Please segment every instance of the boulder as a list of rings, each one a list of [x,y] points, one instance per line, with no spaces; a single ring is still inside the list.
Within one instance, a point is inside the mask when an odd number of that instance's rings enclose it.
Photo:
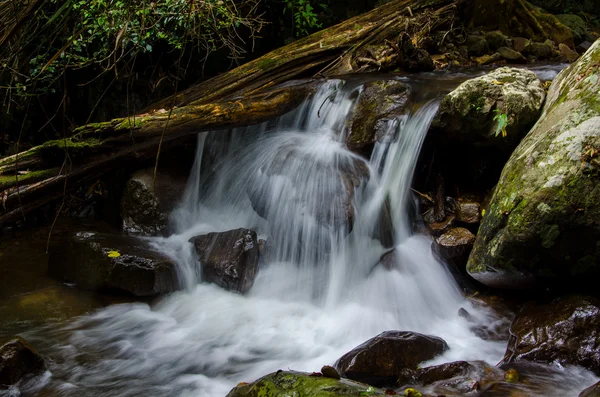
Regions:
[[[361,153],[367,149],[371,150],[375,143],[385,138],[391,123],[395,123],[397,118],[408,111],[407,106],[410,95],[410,88],[403,82],[396,80],[383,80],[366,83],[360,93],[347,127],[346,136],[346,145],[350,150]]]
[[[148,168],[135,172],[126,183],[121,202],[121,215],[123,219],[123,229],[126,233],[153,236],[165,233],[168,226],[168,216],[179,202],[186,185],[186,178],[159,171],[154,180],[154,168]]]
[[[432,359],[448,349],[446,342],[440,338],[407,331],[386,331],[360,345],[344,355],[336,362],[335,366],[343,377],[377,386],[394,385],[402,372],[408,370],[415,370],[421,362]]]
[[[582,42],[587,30],[587,27],[585,22],[582,18],[577,15],[571,14],[560,14],[555,16],[559,21],[570,29],[574,39],[575,44],[578,44]]]
[[[43,374],[46,370],[46,365],[44,360],[22,337],[15,337],[0,347],[0,390],[19,383],[22,379],[37,376]]]
[[[475,235],[466,228],[458,227],[457,228],[453,228],[436,239],[434,248],[443,258],[452,259],[456,262],[461,265],[465,264],[471,249],[475,240]]]
[[[557,363],[563,365],[572,365],[584,367],[600,375],[600,315],[600,301],[592,297],[573,296],[557,299],[549,303],[541,304],[532,303],[525,306],[517,315],[510,328],[510,336],[505,355],[501,363],[505,364],[522,361],[529,361],[543,363]]]
[[[512,39],[513,43],[513,47],[512,48],[516,51],[521,52],[530,44],[531,40],[528,39],[523,37],[513,37]]]
[[[585,41],[581,43],[576,47],[576,51],[579,53],[585,53],[591,47],[593,43],[588,41]]]
[[[570,62],[574,62],[575,61],[579,58],[579,54],[575,51],[574,51],[567,46],[561,43],[560,45],[559,43],[559,53],[562,61]]]
[[[79,287],[96,290],[102,289],[113,290],[130,294],[136,296],[152,296],[177,290],[179,286],[177,275],[177,267],[173,260],[163,254],[152,249],[146,241],[138,237],[89,232],[78,232],[71,237],[68,243],[56,246],[51,250],[48,262],[49,273],[53,276],[66,281],[76,283]]]
[[[465,43],[468,51],[468,56],[481,56],[487,54],[490,50],[488,43],[485,37],[481,36],[473,35],[469,35],[467,38]]]
[[[541,82],[533,72],[516,68],[502,67],[486,75],[472,79],[466,81],[445,97],[433,122],[430,133],[434,135],[434,139],[441,141],[466,142],[470,145],[487,145],[496,146],[509,145],[514,148],[532,124],[536,121],[545,97],[545,93]],[[493,119],[500,114],[506,114],[505,137],[498,133],[498,118]]]
[[[532,42],[527,45],[523,51],[523,54],[534,57],[540,60],[547,60],[551,59],[555,57],[555,49],[554,44],[548,41],[542,43],[536,42]]]
[[[251,383],[242,382],[235,387],[225,397],[341,397],[372,396],[385,396],[384,390],[377,389],[361,383],[357,383],[346,379],[337,379],[330,377],[322,376],[318,373],[306,373],[291,371],[282,371],[280,370],[263,377]]]
[[[533,281],[563,285],[571,280],[580,287],[593,280],[600,274],[600,188],[597,177],[600,173],[600,98],[597,93],[600,88],[600,71],[596,66],[600,60],[600,40],[575,63],[560,73],[552,84],[541,118],[511,156],[504,169],[481,224],[467,267],[468,272],[477,280],[489,286],[504,287],[527,287]]]
[[[202,280],[214,283],[227,290],[243,293],[247,292],[252,286],[258,270],[259,251],[256,232],[246,229],[236,229],[228,231],[212,233],[194,237],[190,241],[194,246],[202,267]]]
[[[578,397],[600,397],[600,382],[597,383],[584,390],[580,393]]]
[[[480,222],[481,218],[481,207],[479,203],[472,201],[465,200],[459,199],[456,206],[456,220],[463,223],[470,224],[476,224]]]
[[[511,40],[500,31],[496,30],[494,31],[490,31],[485,34],[485,38],[491,50],[494,51],[501,47],[512,47]]]
[[[497,51],[501,56],[503,58],[511,63],[527,63],[527,59],[519,52],[507,47],[501,47],[497,49]]]

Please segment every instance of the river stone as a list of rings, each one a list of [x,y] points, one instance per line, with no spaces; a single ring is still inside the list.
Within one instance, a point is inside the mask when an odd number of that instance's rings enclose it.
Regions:
[[[466,228],[459,227],[453,228],[439,237],[435,241],[435,248],[438,253],[442,255],[442,257],[452,259],[458,259],[469,253],[475,240],[475,235]],[[462,264],[465,264],[467,258],[465,257]]]
[[[498,146],[507,145],[514,147],[537,118],[545,97],[545,93],[540,81],[533,72],[526,70],[506,67],[502,67],[486,75],[465,81],[445,97],[435,118],[430,132],[436,140],[441,141],[465,142],[471,145],[481,145]],[[497,122],[493,119],[496,115],[495,109],[507,115],[506,137],[496,136]]]
[[[600,62],[600,40],[575,63],[560,73],[553,82],[541,118],[511,156],[503,171],[481,224],[467,268],[471,276],[488,286],[505,287],[527,287],[535,280],[562,285],[571,281],[580,286],[595,279],[600,273],[600,184],[598,180],[600,172],[600,99],[600,71],[597,66]]]
[[[506,47],[501,47],[497,49],[497,51],[502,57],[511,63],[526,63],[527,59],[520,53],[510,48]]]
[[[577,60],[579,58],[579,54],[575,51],[574,51],[567,46],[561,43],[560,45],[559,43],[559,51],[561,59],[561,60],[569,62],[573,62]]]
[[[597,383],[584,390],[580,393],[578,397],[600,397],[600,382]]]
[[[456,218],[457,221],[468,224],[476,224],[480,222],[481,218],[481,207],[479,203],[472,201],[466,201],[459,199],[457,203]]]
[[[312,374],[293,371],[282,371],[280,370],[263,377],[251,383],[242,382],[235,387],[225,397],[344,397],[373,396],[385,396],[384,390],[377,389],[364,384],[355,382],[345,379],[339,379]]]
[[[433,236],[438,237],[450,230],[454,224],[456,219],[455,215],[447,215],[443,221],[439,222],[432,222],[426,224],[429,231]]]
[[[530,43],[532,41],[528,39],[523,37],[514,37],[512,38],[513,44],[513,49],[518,52],[522,52]]]
[[[123,229],[126,233],[153,236],[165,233],[168,225],[168,216],[178,203],[185,188],[187,179],[159,171],[154,181],[154,168],[147,168],[134,173],[126,183],[121,202],[121,215],[123,219]]]
[[[495,54],[489,55],[485,55],[478,57],[475,58],[475,63],[476,61],[478,65],[482,66],[490,64],[501,61],[503,59],[501,55],[497,52],[493,53]]]
[[[543,363],[557,363],[563,365],[583,366],[600,376],[600,301],[595,298],[578,296],[573,296],[566,298],[560,298],[552,302],[544,304],[529,303],[517,315],[510,328],[510,336],[506,352],[501,363],[505,364],[522,361],[529,361]]]
[[[501,31],[495,30],[497,31],[491,31],[486,33],[485,38],[491,50],[494,51],[501,47],[512,47],[512,44],[509,38],[504,35]]]
[[[16,384],[23,378],[37,376],[43,374],[46,370],[46,365],[44,360],[22,337],[15,337],[0,347],[0,390]]]
[[[407,112],[407,106],[410,95],[410,88],[403,82],[396,80],[371,81],[365,84],[359,96],[351,115],[346,134],[346,145],[350,150],[361,153],[366,150],[370,151],[375,143],[384,139],[391,123],[395,122],[396,118]]]
[[[490,49],[487,42],[485,37],[473,35],[469,35],[467,38],[465,43],[468,50],[468,56],[480,56],[484,55],[488,53]]]
[[[344,355],[336,362],[335,366],[343,377],[377,386],[394,385],[402,371],[416,369],[421,362],[432,359],[449,348],[446,342],[440,338],[407,331],[386,331],[363,343]]]
[[[540,60],[547,60],[551,59],[555,57],[555,50],[554,46],[551,42],[547,41],[542,43],[534,42],[529,43],[529,45],[523,50],[523,54],[534,57]]]
[[[194,237],[190,241],[194,246],[202,267],[202,280],[214,283],[227,290],[245,293],[252,287],[258,270],[259,251],[256,232],[246,229],[236,229],[228,231],[212,233]]]
[[[587,30],[587,27],[585,22],[582,18],[577,15],[571,14],[558,14],[560,15],[555,15],[558,20],[570,29],[572,33],[574,38],[575,44],[578,44],[582,42]]]
[[[149,246],[148,242],[138,237],[89,232],[78,232],[71,237],[67,244],[63,244],[52,248],[48,261],[49,273],[53,276],[66,281],[75,283],[80,287],[94,290],[105,289],[123,292],[136,296],[152,296],[178,290],[177,267],[173,260],[163,254],[156,251]]]

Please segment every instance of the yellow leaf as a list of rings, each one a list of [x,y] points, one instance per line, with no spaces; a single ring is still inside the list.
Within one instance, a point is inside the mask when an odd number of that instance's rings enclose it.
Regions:
[[[482,217],[485,216],[486,211],[484,210],[486,209],[482,209],[481,214]]]
[[[107,256],[111,258],[115,258],[121,256],[121,255],[118,251],[112,250],[110,251],[108,251]]]
[[[505,83],[494,79],[493,81],[492,79],[492,83],[496,85],[504,85]]]

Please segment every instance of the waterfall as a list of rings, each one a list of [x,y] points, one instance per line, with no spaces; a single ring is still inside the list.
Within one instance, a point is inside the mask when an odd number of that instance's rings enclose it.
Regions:
[[[390,138],[376,144],[370,160],[348,151],[344,144],[349,116],[362,85],[331,79],[298,109],[276,120],[257,126],[226,132],[200,133],[197,156],[181,206],[171,217],[179,232],[167,239],[155,239],[154,246],[177,259],[185,290],[171,295],[151,306],[143,303],[115,305],[81,318],[51,335],[56,344],[57,363],[53,369],[56,385],[64,394],[82,396],[196,396],[223,397],[237,382],[248,382],[280,368],[313,371],[333,362],[350,349],[385,330],[410,330],[441,336],[452,348],[436,362],[467,359],[499,360],[505,344],[480,340],[468,330],[470,325],[456,314],[460,307],[467,307],[474,316],[485,322],[486,312],[470,307],[447,270],[431,253],[431,238],[413,234],[410,219],[411,183],[419,150],[438,105],[434,99],[413,107],[418,109],[388,124]],[[269,255],[248,295],[239,295],[202,282],[189,239],[199,234],[240,227],[251,228],[268,241]],[[382,213],[388,204],[394,242],[394,262],[391,270],[377,264],[381,255],[389,250],[381,241]],[[205,158],[209,145],[218,155]]]

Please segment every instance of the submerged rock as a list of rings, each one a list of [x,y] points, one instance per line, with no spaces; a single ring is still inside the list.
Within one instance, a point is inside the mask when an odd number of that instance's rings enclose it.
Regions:
[[[353,382],[346,379],[339,380],[331,377],[319,376],[318,375],[292,371],[280,371],[265,376],[251,383],[241,383],[230,391],[226,397],[341,397],[374,396],[381,396],[385,395],[383,390],[377,389],[364,384]]]
[[[350,150],[361,153],[372,148],[375,143],[385,138],[387,130],[397,117],[405,113],[410,95],[410,87],[399,80],[384,80],[366,83],[359,96],[348,125],[346,136],[346,145]]]
[[[344,355],[336,362],[335,366],[343,377],[377,386],[392,385],[397,381],[400,374],[406,370],[414,370],[422,362],[433,358],[447,350],[448,346],[445,341],[440,338],[407,331],[386,331],[358,346]]]
[[[528,129],[537,119],[545,97],[545,93],[540,81],[533,72],[526,70],[502,67],[486,75],[472,79],[466,81],[445,97],[433,122],[430,132],[438,142],[462,142],[473,145],[509,146],[514,148]],[[506,117],[504,128],[505,134],[501,134],[498,130],[499,119],[503,113]]]
[[[522,361],[529,361],[543,363],[558,363],[562,365],[573,365],[585,367],[600,376],[600,309],[600,301],[594,298],[577,296],[562,298],[546,304],[527,304],[512,323],[510,330],[510,337],[505,355],[501,363],[505,364]]]
[[[184,177],[178,177],[161,171],[157,173],[155,181],[153,167],[135,172],[126,183],[121,202],[121,215],[123,219],[123,230],[128,233],[152,236],[159,235],[166,231],[168,224],[168,216],[178,203],[185,188],[186,181]]]
[[[138,237],[89,232],[78,232],[65,244],[53,248],[50,253],[48,264],[48,268],[51,275],[60,279],[74,283],[83,288],[96,290],[101,289],[115,290],[138,296],[152,296],[177,290],[179,285],[177,278],[176,265],[171,259],[151,248],[147,242]]]
[[[44,360],[22,337],[15,337],[0,347],[0,390],[16,384],[24,378],[36,376],[43,374],[47,368]]]
[[[490,286],[501,287],[526,287],[536,280],[563,285],[571,280],[581,285],[596,278],[600,273],[600,184],[597,179],[600,173],[600,71],[597,66],[600,61],[600,40],[575,63],[560,73],[551,86],[541,118],[511,156],[503,171],[480,227],[466,270],[477,280]]]
[[[190,240],[193,244],[200,260],[203,280],[214,283],[227,290],[245,293],[252,287],[258,270],[259,251],[256,232],[246,229],[236,229],[231,231],[212,233],[195,237]]]

